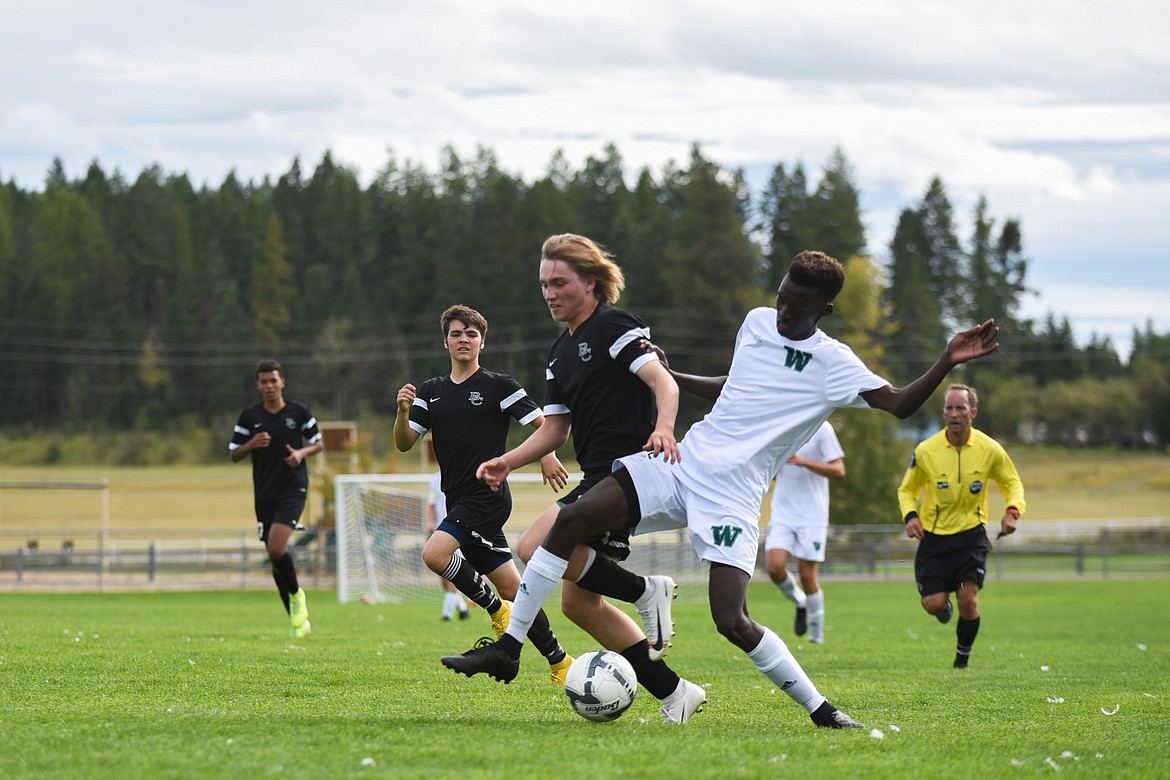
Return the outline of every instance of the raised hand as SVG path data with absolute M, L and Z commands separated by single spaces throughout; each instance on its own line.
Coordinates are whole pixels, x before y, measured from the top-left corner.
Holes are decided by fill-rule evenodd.
M 998 349 L 999 345 L 995 340 L 999 333 L 999 329 L 992 318 L 974 327 L 957 334 L 949 342 L 947 348 L 947 354 L 952 364 L 956 365 L 986 356 Z

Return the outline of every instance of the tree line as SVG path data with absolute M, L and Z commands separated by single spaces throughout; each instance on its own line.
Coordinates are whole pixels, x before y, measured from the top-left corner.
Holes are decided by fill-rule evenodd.
M 183 423 L 218 426 L 255 398 L 252 369 L 259 358 L 274 356 L 286 366 L 292 396 L 310 403 L 321 419 L 347 419 L 366 413 L 392 414 L 396 388 L 446 371 L 437 315 L 457 301 L 482 310 L 490 321 L 484 365 L 513 374 L 540 397 L 545 352 L 558 331 L 541 301 L 536 276 L 540 244 L 550 233 L 575 232 L 591 236 L 614 253 L 628 280 L 621 305 L 643 316 L 677 368 L 693 373 L 724 374 L 737 328 L 748 308 L 770 304 L 790 257 L 803 248 L 819 248 L 848 263 L 848 285 L 824 329 L 847 340 L 897 385 L 915 376 L 936 357 L 951 332 L 993 315 L 1003 329 L 1001 352 L 956 374 L 979 387 L 984 404 L 980 425 L 994 435 L 1073 443 L 1170 442 L 1170 335 L 1135 329 L 1133 354 L 1123 363 L 1106 337 L 1076 345 L 1068 318 L 1022 319 L 1019 305 L 1029 292 L 1023 228 L 1017 219 L 996 219 L 984 200 L 974 210 L 972 235 L 959 237 L 944 183 L 937 177 L 919 200 L 902 209 L 885 257 L 867 257 L 859 191 L 844 153 L 836 150 L 813 175 L 800 164 L 777 163 L 763 191 L 753 196 L 740 170 L 723 170 L 694 146 L 686 163 L 643 170 L 628 184 L 620 152 L 611 145 L 576 169 L 558 152 L 540 178 L 530 182 L 506 171 L 487 148 L 465 160 L 448 148 L 435 171 L 391 156 L 369 185 L 327 153 L 307 175 L 298 158 L 277 178 L 247 183 L 230 174 L 214 189 L 152 165 L 131 181 L 93 162 L 82 178 L 70 178 L 56 160 L 40 191 L 0 183 L 0 425 L 6 430 L 146 430 Z M 702 405 L 688 400 L 684 423 L 702 415 Z M 919 427 L 935 425 L 938 409 L 920 412 Z

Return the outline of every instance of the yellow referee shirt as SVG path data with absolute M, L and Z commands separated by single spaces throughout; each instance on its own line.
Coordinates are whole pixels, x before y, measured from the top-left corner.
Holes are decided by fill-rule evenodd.
M 1022 515 L 1025 509 L 1024 487 L 1014 464 L 1000 443 L 973 427 L 967 442 L 962 448 L 956 448 L 947 440 L 945 429 L 920 443 L 916 448 L 898 491 L 899 504 L 903 520 L 912 511 L 918 512 L 924 531 L 941 535 L 952 535 L 987 523 L 987 485 L 993 479 L 1009 507 L 1014 507 Z

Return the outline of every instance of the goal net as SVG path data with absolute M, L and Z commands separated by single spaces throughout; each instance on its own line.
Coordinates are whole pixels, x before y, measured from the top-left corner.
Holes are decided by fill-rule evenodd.
M 439 598 L 440 580 L 422 562 L 422 550 L 427 538 L 426 507 L 430 474 L 348 474 L 335 477 L 337 580 L 338 597 L 341 602 L 369 601 L 381 603 L 420 602 Z M 685 531 L 652 533 L 634 538 L 631 555 L 625 565 L 639 574 L 668 574 L 680 584 L 679 598 L 705 600 L 706 569 L 697 558 Z M 512 473 L 508 479 L 513 497 L 513 512 L 504 530 L 514 552 L 521 535 L 559 496 L 543 484 L 540 473 Z M 580 474 L 570 475 L 570 486 L 580 481 Z M 516 558 L 517 565 L 523 572 L 523 564 Z

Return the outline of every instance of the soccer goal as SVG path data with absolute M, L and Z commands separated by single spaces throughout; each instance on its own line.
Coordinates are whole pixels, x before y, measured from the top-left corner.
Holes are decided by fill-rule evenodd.
M 418 602 L 439 597 L 439 578 L 422 562 L 422 550 L 427 538 L 426 508 L 429 474 L 348 474 L 335 477 L 337 580 L 338 597 L 341 602 L 368 601 L 382 603 Z M 706 569 L 698 560 L 684 531 L 649 534 L 635 539 L 627 567 L 641 574 L 670 574 L 680 585 L 679 598 L 687 598 L 693 589 L 696 599 L 705 598 L 702 586 L 706 579 Z M 512 473 L 508 478 L 513 497 L 513 513 L 504 531 L 514 549 L 525 529 L 558 498 L 542 481 L 540 473 Z M 570 484 L 579 482 L 580 474 L 572 474 Z

